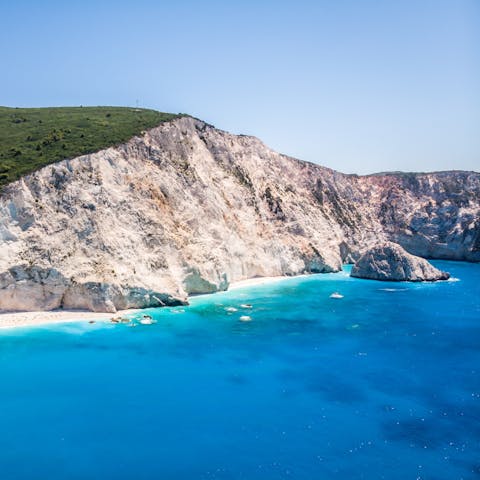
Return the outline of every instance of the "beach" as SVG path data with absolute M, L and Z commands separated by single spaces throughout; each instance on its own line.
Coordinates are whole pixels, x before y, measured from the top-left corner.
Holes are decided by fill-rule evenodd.
M 229 286 L 228 290 L 234 290 L 239 288 L 243 288 L 268 284 L 285 280 L 293 278 L 297 278 L 301 277 L 308 276 L 306 273 L 301 275 L 291 276 L 276 276 L 258 277 L 232 282 Z
M 94 321 L 109 321 L 113 317 L 131 314 L 139 310 L 137 309 L 117 311 L 116 313 L 100 312 L 95 312 L 84 310 L 66 310 L 11 312 L 0 312 L 0 328 L 8 328 L 32 326 L 36 326 L 48 324 L 93 320 Z M 249 287 L 262 285 L 287 279 L 293 277 L 285 276 L 275 276 L 271 277 L 258 277 L 230 283 L 228 290 L 232 290 Z
M 108 321 L 114 316 L 120 315 L 124 312 L 118 312 L 114 314 L 110 313 L 101 313 L 88 311 L 68 310 L 60 310 L 55 311 L 23 312 L 10 312 L 0 313 L 0 328 L 7 328 L 33 326 L 47 324 L 92 320 L 97 321 Z M 133 311 L 124 311 L 130 313 Z

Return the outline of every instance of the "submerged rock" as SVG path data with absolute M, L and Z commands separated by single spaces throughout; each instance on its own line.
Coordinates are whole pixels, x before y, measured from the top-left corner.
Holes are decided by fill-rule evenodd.
M 450 274 L 437 269 L 426 260 L 420 257 L 415 256 L 407 252 L 398 244 L 388 242 L 377 246 L 366 251 L 358 260 L 353 267 L 350 276 L 355 277 L 377 280 L 390 281 L 413 281 L 411 282 L 446 280 L 450 277 Z

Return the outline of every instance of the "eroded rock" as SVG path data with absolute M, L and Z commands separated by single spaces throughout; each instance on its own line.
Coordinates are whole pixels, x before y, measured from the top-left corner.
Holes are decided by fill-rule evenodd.
M 354 265 L 351 272 L 351 276 L 361 278 L 386 281 L 409 281 L 413 282 L 428 281 L 446 280 L 450 277 L 449 273 L 440 270 L 436 268 L 424 259 L 410 254 L 399 245 L 394 243 L 389 242 L 381 244 L 369 249 L 360 257 Z

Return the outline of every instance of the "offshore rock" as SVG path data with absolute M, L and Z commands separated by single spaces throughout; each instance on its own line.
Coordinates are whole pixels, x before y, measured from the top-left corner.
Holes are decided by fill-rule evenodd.
M 438 270 L 425 259 L 412 255 L 407 252 L 399 245 L 389 242 L 374 247 L 365 252 L 357 261 L 353 267 L 350 276 L 368 279 L 387 281 L 413 281 L 411 282 L 446 280 L 450 277 L 449 273 Z

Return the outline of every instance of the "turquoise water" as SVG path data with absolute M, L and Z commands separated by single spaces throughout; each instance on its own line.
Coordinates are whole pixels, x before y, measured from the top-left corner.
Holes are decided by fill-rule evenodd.
M 123 325 L 75 323 L 31 329 L 2 330 L 0 334 L 0 476 L 1 480 L 44 479 L 268 479 L 399 479 L 471 480 L 480 478 L 480 265 L 445 262 L 434 262 L 461 280 L 430 284 L 383 283 L 350 278 L 344 273 L 299 278 L 193 299 L 191 307 L 151 310 L 158 324 L 133 328 Z M 344 295 L 342 299 L 328 298 L 335 290 Z M 240 315 L 251 315 L 251 322 L 239 322 Z M 239 308 L 249 302 L 251 309 Z

